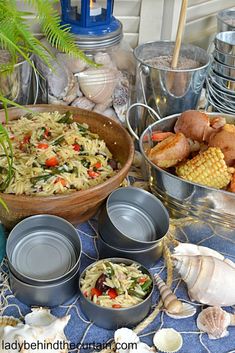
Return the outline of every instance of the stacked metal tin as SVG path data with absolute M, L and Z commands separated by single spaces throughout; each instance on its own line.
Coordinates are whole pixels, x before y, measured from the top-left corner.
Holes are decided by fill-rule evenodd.
M 133 187 L 115 189 L 108 198 L 104 207 L 99 216 L 98 228 L 99 234 L 98 243 L 98 247 L 100 258 L 105 258 L 110 256 L 126 258 L 134 260 L 148 267 L 156 262 L 162 256 L 163 238 L 167 234 L 169 227 L 169 216 L 167 211 L 161 202 L 155 196 L 144 190 Z
M 80 265 L 81 249 L 81 244 L 79 236 L 75 228 L 68 222 L 60 217 L 49 215 L 37 215 L 25 219 L 16 225 L 8 237 L 6 250 L 8 259 L 10 283 L 13 294 L 21 301 L 30 306 L 43 306 L 52 307 L 68 301 L 74 297 L 78 291 L 79 269 Z
M 235 31 L 228 31 L 226 32 L 221 32 L 217 34 L 214 41 L 215 47 L 213 54 L 213 60 L 211 70 L 208 76 L 207 81 L 207 94 L 208 102 L 212 107 L 214 111 L 231 114 L 235 114 Z

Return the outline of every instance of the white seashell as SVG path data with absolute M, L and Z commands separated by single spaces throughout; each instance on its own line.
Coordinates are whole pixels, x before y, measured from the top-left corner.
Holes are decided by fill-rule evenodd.
M 114 110 L 113 108 L 109 108 L 107 109 L 102 113 L 103 115 L 108 117 L 119 123 L 120 123 L 120 121 L 117 116 L 117 115 Z
M 182 346 L 183 342 L 183 340 L 181 334 L 175 330 L 171 328 L 167 328 L 165 329 L 161 329 L 155 333 L 154 337 L 153 338 L 153 342 L 156 348 L 162 352 L 171 353 L 179 351 Z
M 95 63 L 100 64 L 106 67 L 113 68 L 117 69 L 115 64 L 112 60 L 109 54 L 104 52 L 99 52 L 95 54 L 94 59 Z
M 55 352 L 60 353 L 67 353 L 69 350 L 56 347 L 51 350 L 51 345 L 53 348 L 53 343 L 68 342 L 64 333 L 64 329 L 68 322 L 71 316 L 67 316 L 60 318 L 56 318 L 55 316 L 51 315 L 49 310 L 40 308 L 38 309 L 34 309 L 32 313 L 26 315 L 25 320 L 26 324 L 19 323 L 15 326 L 6 326 L 1 328 L 0 333 L 0 341 L 8 343 L 1 349 L 2 353 L 14 353 L 19 351 L 15 344 L 15 346 L 11 346 L 12 343 L 22 344 L 23 342 L 27 342 L 29 345 L 28 349 L 21 349 L 22 352 L 32 353 L 35 352 L 35 347 L 30 350 L 30 345 L 35 342 L 43 344 L 46 342 L 51 344 L 48 350 L 39 350 L 40 351 L 47 351 L 51 353 Z
M 68 104 L 62 100 L 57 99 L 56 97 L 52 96 L 49 94 L 48 95 L 48 103 L 51 104 L 60 105 L 64 105 L 64 106 Z
M 179 245 L 178 246 L 174 248 L 174 255 L 181 255 L 196 256 L 201 255 L 208 256 L 212 256 L 221 260 L 225 259 L 223 258 L 225 257 L 218 252 L 214 250 L 207 247 L 197 245 L 189 243 L 179 243 Z
M 180 243 L 174 250 L 174 255 L 179 255 L 198 256 L 198 255 L 211 256 L 217 258 L 229 264 L 233 267 L 235 268 L 235 263 L 233 262 L 229 259 L 224 258 L 224 256 L 215 250 L 211 249 L 207 247 L 195 245 L 196 244 L 184 243 Z
M 79 86 L 77 81 L 75 81 L 74 84 L 75 85 L 71 88 L 63 99 L 63 101 L 65 101 L 68 105 L 74 101 L 77 97 L 78 96 L 77 94 L 79 90 Z
M 178 313 L 169 313 L 169 311 L 166 311 L 166 314 L 170 317 L 176 319 L 182 319 L 186 318 L 191 317 L 196 314 L 196 308 L 194 306 L 187 303 L 182 303 L 182 308 L 180 312 Z
M 85 97 L 80 97 L 76 99 L 75 99 L 72 103 L 71 105 L 75 107 L 82 108 L 80 109 L 92 110 L 95 105 L 94 103 L 87 98 Z
M 178 300 L 176 296 L 172 291 L 160 277 L 156 274 L 154 275 L 155 281 L 155 282 L 158 288 L 162 299 L 164 304 L 165 309 L 170 313 L 174 313 L 172 314 L 178 313 L 182 311 L 182 302 Z
M 121 328 L 117 330 L 116 330 L 114 334 L 114 339 L 115 343 L 119 343 L 119 347 L 120 346 L 123 344 L 125 344 L 125 346 L 132 343 L 137 343 L 139 342 L 139 338 L 135 332 L 130 329 L 126 328 Z M 117 353 L 129 353 L 129 349 L 120 349 L 115 352 Z
M 106 109 L 110 107 L 112 103 L 112 99 L 111 98 L 106 102 L 98 104 L 96 104 L 93 110 L 95 112 L 99 113 L 103 113 Z
M 74 76 L 77 76 L 80 87 L 81 90 L 86 97 L 95 103 L 104 103 L 108 101 L 112 95 L 115 87 L 117 83 L 118 76 L 116 70 L 107 68 L 93 69 L 95 68 L 90 68 Z
M 73 73 L 77 73 L 83 71 L 90 66 L 84 61 L 78 58 L 75 58 L 66 54 L 62 53 L 57 53 L 56 57 L 59 62 L 63 62 L 69 70 Z
M 223 310 L 219 307 L 209 307 L 205 309 L 198 315 L 197 322 L 197 326 L 199 330 L 207 333 L 210 339 L 216 339 L 224 337 L 229 335 L 227 328 L 230 324 L 231 321 L 230 314 Z
M 129 350 L 129 353 L 155 353 L 156 351 L 157 350 L 153 347 L 150 347 L 146 344 L 142 342 L 138 342 L 140 343 L 137 343 L 137 347 Z
M 190 298 L 204 304 L 215 306 L 230 306 L 235 304 L 235 268 L 231 264 L 226 261 L 223 261 L 215 257 L 209 256 L 201 256 L 173 255 L 176 269 L 179 273 L 187 285 Z

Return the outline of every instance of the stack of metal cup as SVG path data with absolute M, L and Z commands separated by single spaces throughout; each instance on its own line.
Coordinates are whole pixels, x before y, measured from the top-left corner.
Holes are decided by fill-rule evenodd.
M 216 35 L 214 42 L 215 48 L 213 54 L 213 60 L 210 72 L 207 79 L 207 96 L 208 102 L 211 106 L 214 111 L 231 114 L 235 114 L 235 31 L 229 31 L 225 32 L 221 32 Z

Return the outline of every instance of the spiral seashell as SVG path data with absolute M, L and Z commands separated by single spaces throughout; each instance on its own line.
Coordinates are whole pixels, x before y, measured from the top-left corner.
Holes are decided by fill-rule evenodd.
M 223 261 L 215 257 L 209 256 L 201 256 L 173 255 L 175 266 L 182 278 L 187 285 L 190 298 L 204 304 L 215 306 L 230 306 L 235 304 L 235 269 L 231 263 L 226 261 Z
M 210 339 L 218 339 L 229 335 L 228 334 L 227 327 L 230 325 L 231 321 L 231 315 L 219 307 L 209 307 L 205 309 L 198 315 L 197 322 L 197 326 L 199 330 L 208 333 L 208 335 Z
M 0 327 L 2 327 L 9 326 L 14 327 L 21 323 L 22 323 L 19 319 L 12 317 L 5 316 L 1 316 L 0 319 Z
M 95 103 L 104 103 L 108 101 L 112 95 L 114 90 L 117 83 L 118 77 L 117 70 L 108 68 L 104 68 L 96 69 L 90 68 L 74 76 L 77 76 L 80 88 L 84 95 L 90 100 Z
M 164 328 L 166 329 L 161 329 L 156 332 L 153 338 L 153 342 L 156 348 L 161 351 L 167 353 L 173 353 L 178 351 L 182 348 L 183 340 L 181 334 L 175 330 L 171 328 Z
M 172 291 L 160 277 L 156 274 L 154 276 L 156 284 L 158 288 L 164 304 L 164 306 L 169 313 L 179 313 L 182 309 L 182 302 L 178 300 L 176 296 Z

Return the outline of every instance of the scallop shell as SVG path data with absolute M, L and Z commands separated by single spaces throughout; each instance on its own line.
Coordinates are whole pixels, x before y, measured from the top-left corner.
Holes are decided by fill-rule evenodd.
M 80 97 L 76 99 L 72 102 L 71 106 L 78 107 L 82 109 L 91 110 L 94 108 L 95 104 L 87 98 L 85 97 Z
M 225 311 L 219 307 L 209 307 L 205 309 L 198 315 L 197 322 L 197 326 L 199 330 L 207 333 L 210 339 L 216 339 L 224 337 L 228 335 L 227 327 L 229 326 L 231 321 L 230 314 Z
M 161 351 L 167 353 L 173 353 L 178 351 L 182 348 L 183 340 L 181 334 L 175 330 L 171 328 L 164 328 L 166 329 L 161 329 L 155 333 L 154 337 L 153 338 L 153 342 L 156 348 Z
M 76 74 L 81 90 L 86 97 L 95 103 L 104 103 L 108 101 L 112 95 L 117 83 L 118 78 L 117 71 L 113 69 L 104 68 L 96 69 L 90 68 L 80 73 Z
M 196 314 L 196 308 L 194 306 L 187 303 L 182 303 L 182 308 L 180 312 L 178 313 L 169 313 L 166 309 L 166 314 L 170 317 L 176 319 L 181 319 L 191 317 Z
M 4 316 L 1 316 L 0 319 L 0 327 L 10 326 L 14 327 L 18 325 L 19 323 L 23 323 L 18 319 L 13 317 Z

